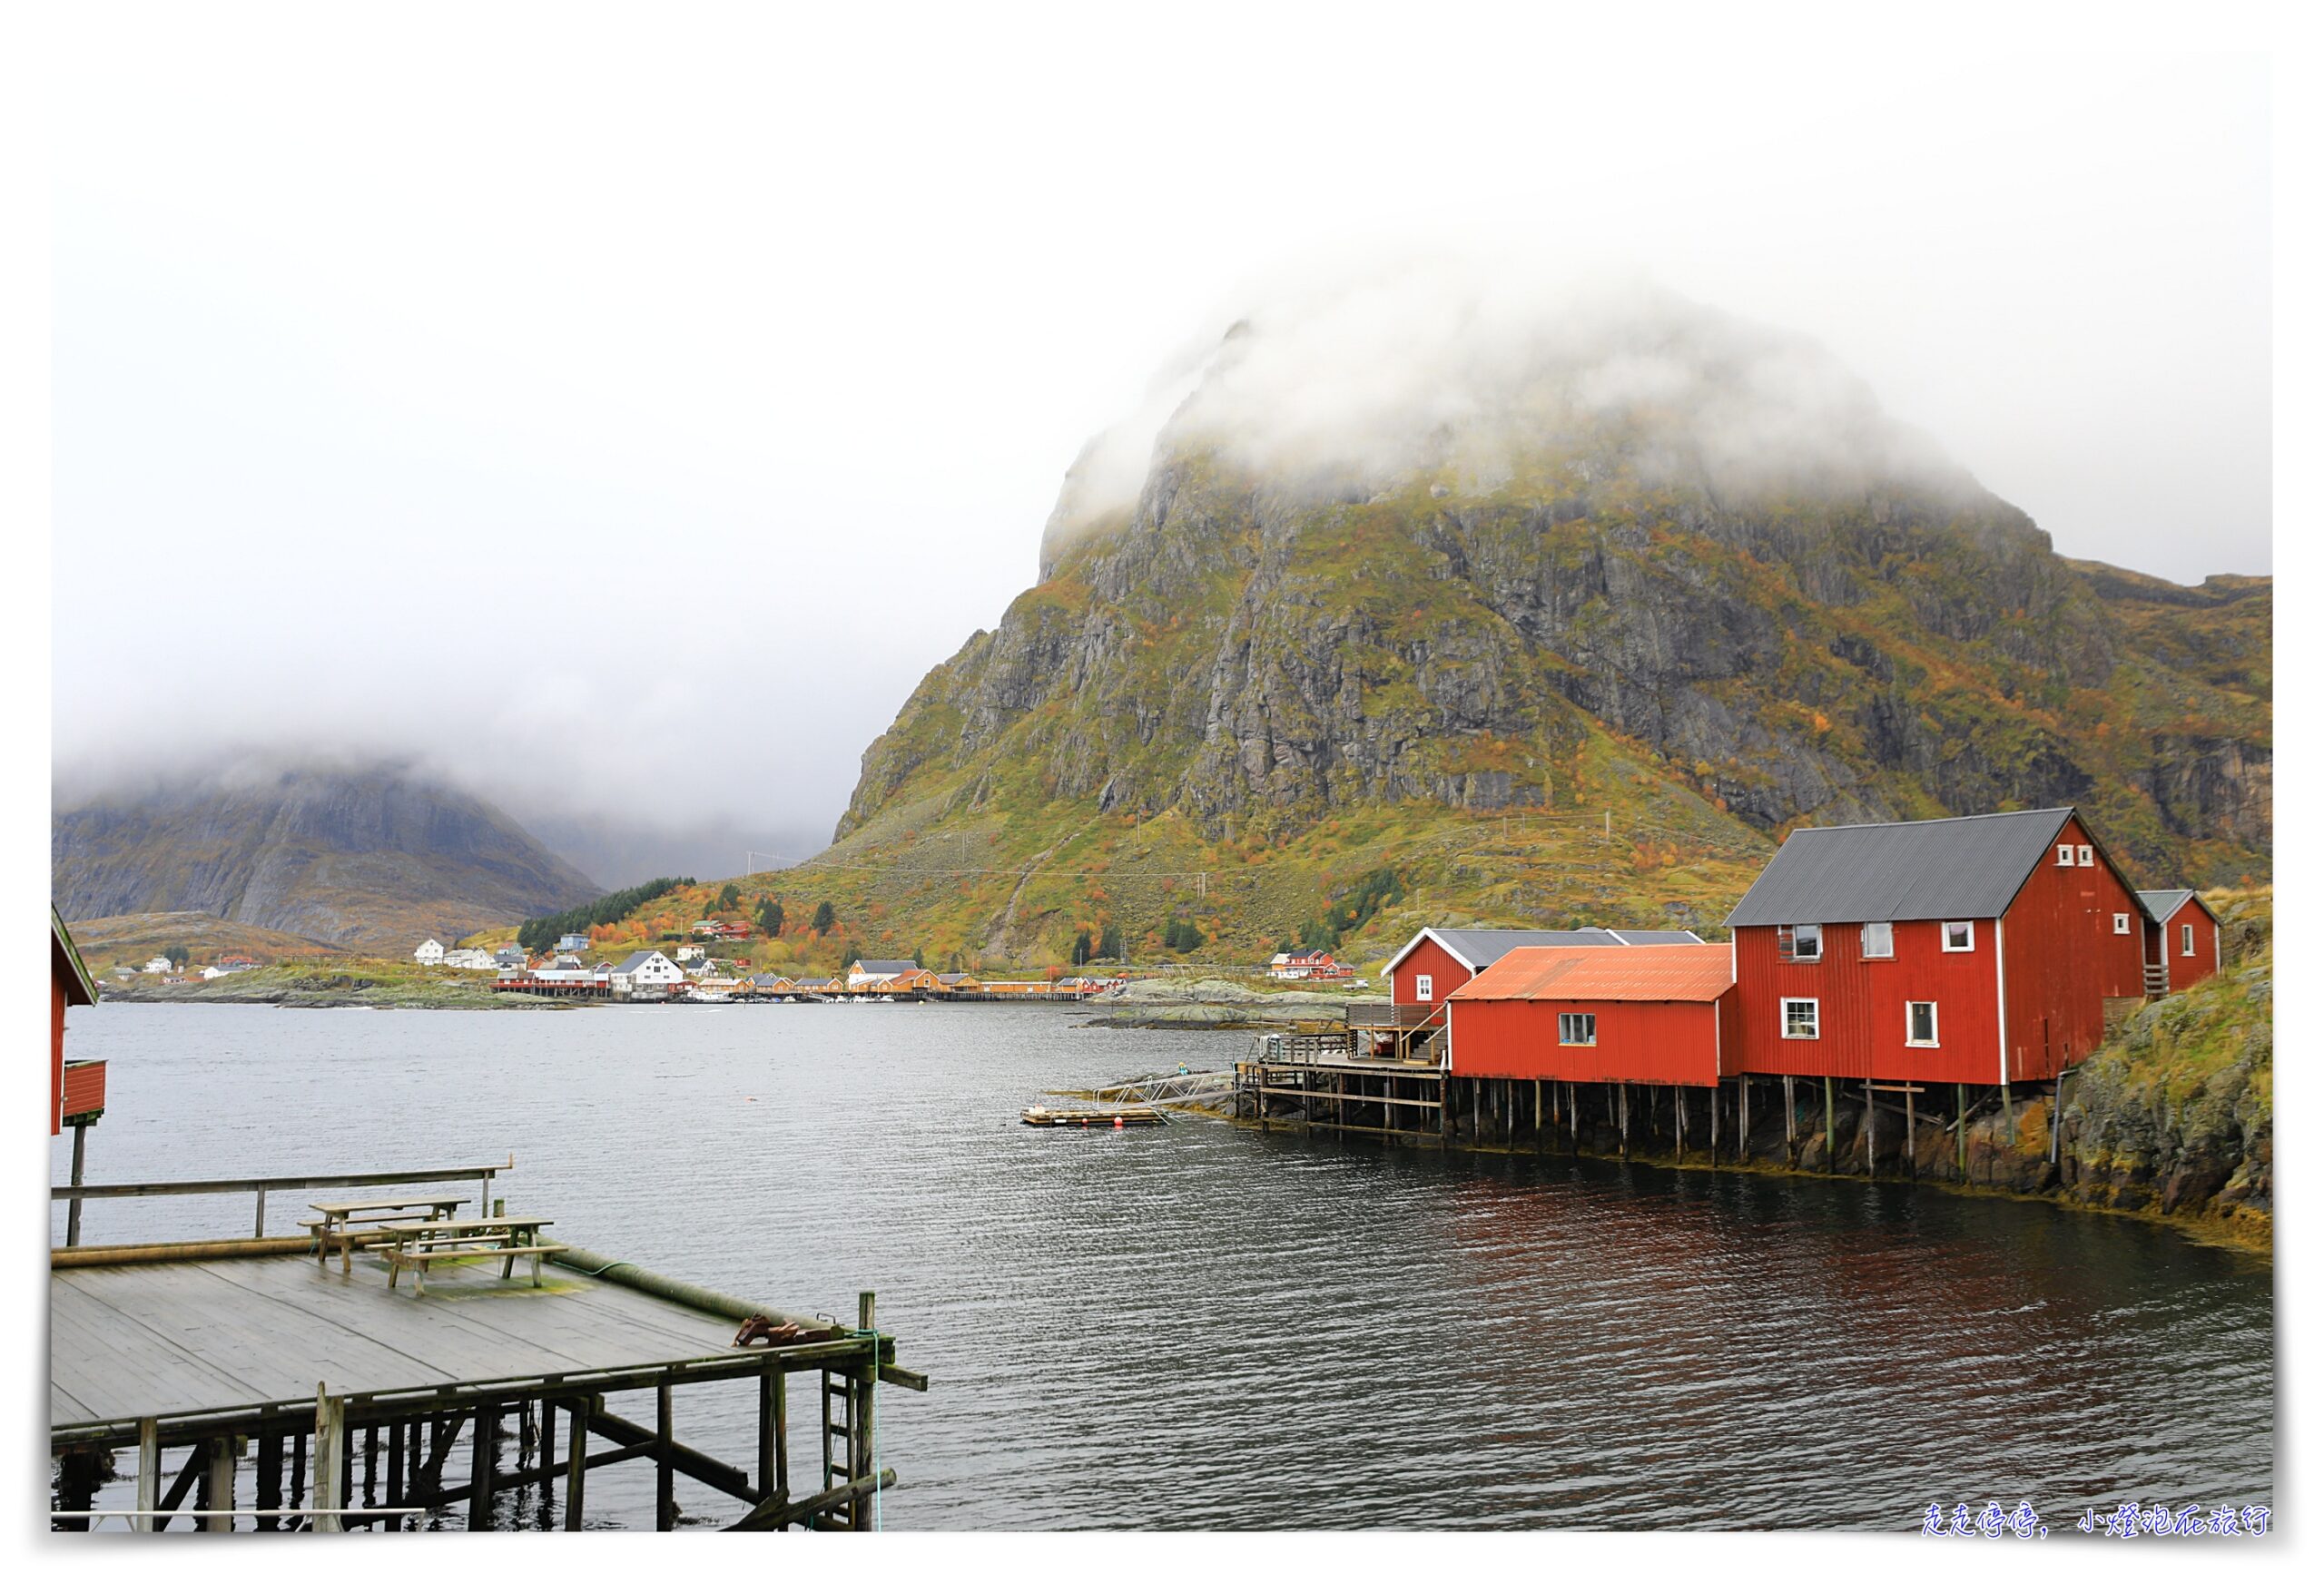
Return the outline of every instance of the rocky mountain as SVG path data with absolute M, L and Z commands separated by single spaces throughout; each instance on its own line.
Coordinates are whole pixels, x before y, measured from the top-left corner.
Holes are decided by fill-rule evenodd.
M 59 806 L 52 825 L 52 898 L 67 920 L 190 911 L 350 949 L 404 954 L 430 935 L 448 943 L 474 930 L 572 905 L 599 894 L 599 886 L 552 854 L 499 809 L 409 768 L 394 764 L 278 766 L 244 763 L 112 788 Z
M 1520 315 L 1489 300 L 1383 331 L 1376 303 L 1333 301 L 1242 324 L 1167 389 L 1143 428 L 1100 437 L 1071 471 L 1042 545 L 1040 581 L 929 675 L 872 748 L 832 849 L 784 880 L 881 919 L 893 938 L 940 951 L 1032 951 L 1107 921 L 1150 949 L 1180 919 L 1244 951 L 1300 929 L 1347 931 L 1338 909 L 1364 875 L 1393 870 L 1401 905 L 1358 922 L 1374 944 L 1423 917 L 1715 922 L 1790 826 L 2081 803 L 2142 882 L 2263 882 L 2271 843 L 2270 581 L 2218 576 L 2193 589 L 2059 555 L 2032 520 L 1882 413 L 1870 393 L 1816 347 L 1642 287 Z

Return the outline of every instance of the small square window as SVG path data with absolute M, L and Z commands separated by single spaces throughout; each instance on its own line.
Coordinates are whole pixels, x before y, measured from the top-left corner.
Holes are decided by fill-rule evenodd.
M 2118 912 L 2113 915 L 2113 932 L 2118 935 L 2128 935 L 2131 931 L 2131 915 L 2126 912 Z
M 2093 867 L 2093 850 L 2090 845 L 2079 845 L 2076 850 L 2077 864 L 2081 867 Z
M 1425 1002 L 1433 1000 L 1433 975 L 1422 974 L 1415 977 L 1415 994 L 1417 1001 Z
M 1942 950 L 1948 952 L 1966 952 L 1974 949 L 1974 923 L 1969 921 L 1946 921 L 1942 926 Z
M 1821 932 L 1819 924 L 1798 924 L 1777 927 L 1778 957 L 1786 960 L 1806 962 L 1821 960 Z
M 1860 926 L 1860 954 L 1866 959 L 1889 959 L 1894 958 L 1894 934 L 1892 922 L 1866 922 Z
M 2194 948 L 2194 931 L 2192 924 L 2181 924 L 2181 957 L 2191 957 L 2195 954 Z
M 1595 1046 L 1595 1014 L 1561 1013 L 1559 1021 L 1560 1044 L 1571 1046 Z
M 1787 998 L 1782 1001 L 1782 1034 L 1786 1039 L 1818 1039 L 1818 1002 L 1812 998 Z
M 2060 845 L 2057 849 L 2057 867 L 2073 867 L 2075 862 L 2074 849 L 2071 843 Z
M 1934 1047 L 1938 1044 L 1936 1004 L 1930 1001 L 1912 1001 L 1906 1003 L 1907 1024 L 1906 1043 L 1911 1046 Z

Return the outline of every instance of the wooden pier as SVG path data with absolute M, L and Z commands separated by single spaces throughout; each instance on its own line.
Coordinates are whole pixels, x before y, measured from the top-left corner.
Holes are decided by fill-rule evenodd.
M 1916 1085 L 1854 1079 L 1736 1076 L 1711 1085 L 1486 1077 L 1451 1074 L 1433 1063 L 1383 1057 L 1372 1029 L 1357 1026 L 1344 1033 L 1262 1036 L 1235 1070 L 1233 1115 L 1262 1131 L 1368 1136 L 1407 1145 L 1660 1160 L 1689 1165 L 1755 1164 L 1838 1173 L 1969 1180 L 1968 1123 L 1990 1110 L 2009 1120 L 2029 1100 L 2048 1100 L 2051 1161 L 2055 1162 L 2059 1125 L 2058 1084 Z
M 52 1249 L 50 1444 L 59 1470 L 52 1528 L 74 1531 L 123 1519 L 133 1529 L 287 1529 L 495 1526 L 497 1508 L 513 1503 L 527 1527 L 584 1527 L 591 1470 L 641 1459 L 656 1467 L 655 1527 L 675 1527 L 679 1476 L 726 1504 L 722 1527 L 869 1530 L 894 1470 L 878 1464 L 877 1386 L 926 1390 L 926 1377 L 896 1365 L 894 1340 L 876 1328 L 872 1293 L 862 1293 L 852 1324 L 729 1297 L 576 1246 L 553 1254 L 542 1287 L 504 1276 L 497 1255 L 431 1272 L 426 1296 L 394 1288 L 375 1254 L 319 1263 L 305 1237 L 257 1236 L 218 1242 Z M 758 1424 L 753 1464 L 735 1466 L 678 1438 L 680 1404 L 720 1387 L 753 1391 Z M 96 1499 L 119 1453 L 134 1456 L 134 1499 L 108 1511 Z M 797 1378 L 810 1385 L 804 1444 L 793 1430 L 789 1396 Z M 609 1398 L 651 1391 L 650 1423 L 615 1411 Z

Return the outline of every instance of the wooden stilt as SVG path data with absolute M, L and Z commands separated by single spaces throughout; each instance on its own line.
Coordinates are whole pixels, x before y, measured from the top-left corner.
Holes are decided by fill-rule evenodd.
M 389 1425 L 386 1488 L 386 1504 L 390 1507 L 402 1507 L 406 1487 L 406 1423 L 399 1418 Z M 389 1531 L 400 1529 L 404 1520 L 401 1517 L 391 1517 L 384 1519 Z
M 237 1463 L 234 1438 L 222 1435 L 203 1446 L 206 1463 L 202 1499 L 206 1513 L 202 1525 L 204 1530 L 213 1532 L 232 1532 Z
M 363 1505 L 378 1505 L 377 1498 L 379 1442 L 378 1425 L 366 1425 L 363 1435 Z
M 159 1509 L 161 1496 L 160 1472 L 162 1458 L 158 1421 L 150 1418 L 140 1421 L 137 1482 L 135 1503 L 140 1513 L 152 1513 Z M 132 1531 L 152 1532 L 156 1529 L 156 1520 L 151 1514 L 130 1519 Z M 280 1440 L 274 1442 L 279 1452 Z
M 1868 1179 L 1875 1175 L 1874 1133 L 1876 1111 L 1874 1092 L 1868 1077 L 1863 1086 L 1864 1106 L 1863 1128 L 1865 1144 L 1864 1155 L 1866 1174 Z
M 319 1381 L 316 1423 L 313 1434 L 315 1486 L 310 1530 L 320 1532 L 343 1531 L 343 1523 L 339 1512 L 346 1507 L 347 1470 L 344 1456 L 344 1399 L 331 1397 Z
M 259 1437 L 257 1449 L 255 1504 L 262 1513 L 282 1508 L 282 1477 L 283 1473 L 282 1440 L 281 1434 L 265 1434 Z M 257 1529 L 262 1531 L 276 1530 L 281 1526 L 281 1519 L 272 1515 L 261 1515 L 255 1520 Z M 141 1479 L 143 1459 L 141 1450 Z
M 538 1407 L 539 1431 L 538 1485 L 541 1497 L 545 1500 L 553 1493 L 554 1466 L 556 1457 L 556 1409 L 553 1398 L 543 1397 Z
M 2070 1071 L 2063 1068 L 2054 1080 L 2051 1103 L 2051 1133 L 2048 1163 L 2053 1165 L 2057 1164 L 2062 1129 L 2063 1085 Z
M 1686 1145 L 1686 1121 L 1683 1088 L 1674 1084 L 1672 1089 L 1676 1148 L 1676 1159 L 1683 1161 Z
M 1748 1109 L 1748 1076 L 1738 1076 L 1738 1114 L 1737 1155 L 1738 1163 L 1748 1163 L 1750 1137 Z
M 1833 1078 L 1827 1077 L 1823 1080 L 1825 1105 L 1825 1136 L 1827 1167 L 1827 1174 L 1837 1171 L 1836 1105 Z
M 586 1471 L 588 1453 L 588 1429 L 593 1400 L 585 1396 L 574 1401 L 568 1411 L 566 1484 L 565 1497 L 564 1528 L 569 1531 L 578 1531 L 583 1528 Z
M 1917 1180 L 1916 1145 L 1916 1126 L 1914 1089 L 1908 1082 L 1905 1096 L 1905 1148 L 1909 1179 Z
M 2000 1086 L 2003 1125 L 2002 1135 L 2004 1148 L 2014 1150 L 2016 1137 L 2016 1132 L 2010 1086 L 2005 1080 Z
M 1785 1120 L 1785 1137 L 1787 1162 L 1796 1136 L 1796 1120 L 1797 1111 L 1794 1077 L 1787 1075 L 1783 1077 Z
M 877 1362 L 874 1343 L 875 1360 L 863 1368 L 858 1383 L 857 1442 L 851 1476 L 852 1481 L 875 1477 Z M 864 1532 L 876 1529 L 879 1499 L 876 1484 L 869 1497 L 859 1497 L 854 1503 L 850 1525 L 852 1531 Z M 868 1291 L 859 1293 L 859 1330 L 876 1336 L 875 1293 Z
M 1709 1094 L 1710 1106 L 1709 1147 L 1710 1164 L 1715 1167 L 1718 1162 L 1719 1136 L 1719 1109 L 1721 1096 L 1720 1088 L 1716 1078 Z
M 480 1403 L 471 1419 L 471 1462 L 467 1525 L 469 1532 L 489 1531 L 493 1526 L 493 1491 L 497 1462 L 497 1445 L 499 1410 L 496 1404 Z
M 1630 1120 L 1630 1084 L 1626 1080 L 1620 1084 L 1620 1157 L 1627 1162 L 1629 1156 Z
M 301 1509 L 306 1505 L 307 1474 L 306 1470 L 308 1436 L 295 1432 L 290 1438 L 290 1470 L 286 1506 L 292 1509 Z
M 1965 1128 L 1967 1116 L 1966 1084 L 1956 1084 L 1956 1098 L 1955 1121 L 1957 1168 L 1961 1180 L 1965 1183 L 1967 1179 L 1967 1165 Z
M 675 1529 L 677 1511 L 675 1497 L 675 1465 L 671 1451 L 674 1437 L 672 1385 L 666 1380 L 656 1386 L 655 1462 L 656 1466 L 656 1530 L 666 1532 Z

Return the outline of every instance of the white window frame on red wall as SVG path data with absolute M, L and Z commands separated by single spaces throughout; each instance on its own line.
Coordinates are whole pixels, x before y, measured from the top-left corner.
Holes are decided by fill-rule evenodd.
M 1914 1047 L 1939 1047 L 1937 1003 L 1934 1001 L 1906 1001 L 1905 1006 L 1905 1045 Z M 1925 1040 L 1913 1037 L 1913 1010 L 1917 1006 L 1928 1007 L 1930 1037 Z
M 1975 920 L 1948 920 L 1940 923 L 1940 945 L 1943 951 L 1955 954 L 1974 951 L 1975 948 Z M 1957 946 L 1952 943 L 1952 930 L 1957 928 L 1966 931 L 1964 942 Z
M 1423 1002 L 1433 1001 L 1433 974 L 1416 974 L 1414 980 L 1416 1000 Z
M 1779 1010 L 1781 1035 L 1787 1040 L 1820 1040 L 1820 1006 L 1817 998 L 1786 997 L 1781 999 Z M 1793 1008 L 1803 1006 L 1809 1008 L 1808 1032 L 1793 1032 L 1791 1011 Z
M 1561 1046 L 1592 1047 L 1596 1045 L 1595 1014 L 1586 1013 L 1561 1012 L 1559 1016 L 1559 1042 Z M 1569 1037 L 1570 1032 L 1583 1037 Z
M 2181 924 L 2181 958 L 2191 958 L 2194 954 L 2194 930 L 2191 922 Z
M 1778 926 L 1777 935 L 1779 959 L 1793 962 L 1822 962 L 1823 929 L 1820 924 L 1802 923 Z M 1808 938 L 1814 941 L 1814 951 L 1805 955 L 1799 954 L 1800 933 L 1803 929 L 1808 931 Z
M 2090 845 L 2079 845 L 2076 849 L 2077 864 L 2081 867 L 2091 867 L 2094 865 L 2093 850 Z
M 1859 926 L 1859 947 L 1861 959 L 1868 960 L 1892 960 L 1895 957 L 1893 923 L 1886 921 L 1870 921 Z M 1876 950 L 1873 949 L 1873 933 L 1875 929 L 1883 931 L 1882 949 Z
M 2127 935 L 2131 933 L 2131 915 L 2126 912 L 2117 912 L 2113 915 L 2114 922 L 2113 932 L 2117 935 Z
M 2074 849 L 2073 843 L 2063 843 L 2056 848 L 2058 867 L 2074 867 Z

